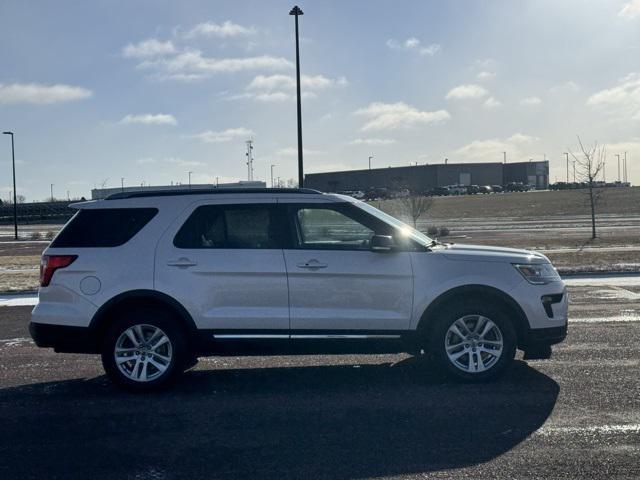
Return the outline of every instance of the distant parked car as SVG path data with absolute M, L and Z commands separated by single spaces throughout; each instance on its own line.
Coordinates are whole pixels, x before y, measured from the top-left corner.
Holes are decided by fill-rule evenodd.
M 503 186 L 499 185 L 492 185 L 491 188 L 494 193 L 502 193 L 504 190 Z
M 450 185 L 446 187 L 449 189 L 450 195 L 462 195 L 467 194 L 467 187 L 464 185 L 458 184 L 454 184 L 456 185 Z
M 506 184 L 504 190 L 508 192 L 522 192 L 527 191 L 527 186 L 526 186 L 521 182 L 511 182 Z
M 483 194 L 487 194 L 492 193 L 493 190 L 491 186 L 485 185 L 484 186 L 480 186 L 479 189 L 478 193 Z
M 428 196 L 447 196 L 451 193 L 448 187 L 440 186 L 441 187 L 436 187 L 428 192 L 427 193 Z
M 466 187 L 466 193 L 470 195 L 472 194 L 476 194 L 480 193 L 480 187 L 477 185 L 469 185 L 467 186 Z

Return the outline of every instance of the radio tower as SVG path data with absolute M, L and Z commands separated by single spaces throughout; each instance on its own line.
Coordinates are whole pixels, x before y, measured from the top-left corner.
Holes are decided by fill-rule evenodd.
M 246 162 L 248 170 L 248 181 L 253 181 L 253 141 L 254 140 L 250 139 L 246 141 L 247 149 L 246 155 L 247 159 L 247 162 Z

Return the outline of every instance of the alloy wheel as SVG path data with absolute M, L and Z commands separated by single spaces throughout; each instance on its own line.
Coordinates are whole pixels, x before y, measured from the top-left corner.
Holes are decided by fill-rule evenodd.
M 445 337 L 445 351 L 450 362 L 461 371 L 472 373 L 480 373 L 491 369 L 498 361 L 504 349 L 504 342 L 502 333 L 498 325 L 488 318 L 481 315 L 466 315 L 454 321 L 447 331 Z

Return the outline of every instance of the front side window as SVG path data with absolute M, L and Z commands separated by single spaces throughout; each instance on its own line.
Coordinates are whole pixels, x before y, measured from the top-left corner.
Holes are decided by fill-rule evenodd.
M 178 232 L 174 240 L 174 244 L 177 248 L 192 249 L 220 248 L 233 249 L 268 249 L 281 248 L 285 245 L 288 234 L 286 228 L 275 207 L 271 205 L 204 205 L 196 208 Z
M 350 216 L 345 212 L 330 208 L 303 208 L 295 210 L 295 217 L 298 233 L 298 247 L 306 249 L 362 250 L 370 250 L 371 237 L 375 234 L 373 229 L 368 227 Z

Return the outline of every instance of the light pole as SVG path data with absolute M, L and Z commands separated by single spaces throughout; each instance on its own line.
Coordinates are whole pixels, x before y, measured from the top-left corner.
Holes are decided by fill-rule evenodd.
M 621 175 L 620 164 L 620 154 L 616 154 L 615 156 L 617 157 L 618 175 L 618 182 L 619 184 L 621 180 L 620 173 Z
M 368 158 L 369 170 L 371 170 L 371 162 L 372 158 L 374 158 L 373 156 L 369 156 Z
M 53 188 L 54 184 L 52 183 L 50 184 L 51 202 L 55 201 L 54 200 L 53 191 Z
M 625 184 L 628 180 L 627 175 L 627 153 L 625 150 L 624 155 L 624 180 Z
M 274 168 L 276 165 L 277 164 L 273 164 L 270 166 L 271 174 L 271 188 L 275 187 L 274 186 Z
M 6 131 L 2 133 L 11 136 L 12 158 L 13 185 L 13 199 L 14 221 L 14 236 L 15 240 L 18 240 L 17 211 L 17 197 L 16 188 L 15 165 L 15 157 L 14 140 L 14 136 L 13 132 Z
M 505 165 L 507 162 L 507 152 L 505 151 L 501 152 L 503 153 L 503 158 Z
M 124 177 L 121 177 L 121 191 L 124 192 Z
M 576 162 L 574 159 L 573 164 L 573 181 L 575 184 L 576 180 Z
M 566 152 L 564 154 L 566 157 L 566 177 L 567 185 L 569 182 L 569 154 L 570 153 Z
M 299 188 L 303 188 L 304 184 L 303 163 L 302 123 L 301 120 L 301 101 L 300 78 L 299 38 L 298 17 L 304 13 L 302 11 L 297 5 L 288 14 L 295 16 L 296 57 L 296 70 L 297 92 L 297 125 L 298 147 L 298 180 Z
M 191 171 L 189 171 L 188 174 L 188 183 L 190 189 L 191 187 L 191 176 L 193 172 Z

